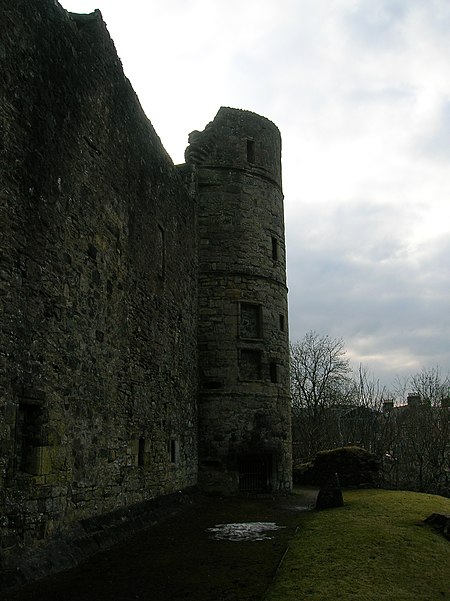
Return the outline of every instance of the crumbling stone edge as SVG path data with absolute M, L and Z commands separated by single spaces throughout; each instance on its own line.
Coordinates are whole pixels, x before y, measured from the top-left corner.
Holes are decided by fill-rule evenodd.
M 0 591 L 18 587 L 26 583 L 75 567 L 82 561 L 122 541 L 136 533 L 146 529 L 177 513 L 187 506 L 199 502 L 202 496 L 196 486 L 131 506 L 121 508 L 112 512 L 76 522 L 73 526 L 41 547 L 24 551 L 18 564 L 14 566 L 0 567 Z

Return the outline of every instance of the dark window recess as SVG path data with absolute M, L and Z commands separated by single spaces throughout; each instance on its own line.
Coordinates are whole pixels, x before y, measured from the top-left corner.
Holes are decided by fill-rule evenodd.
M 219 389 L 223 388 L 223 382 L 221 381 L 209 380 L 205 380 L 203 383 L 203 388 L 205 389 L 212 390 Z
M 265 492 L 270 491 L 271 487 L 272 467 L 272 459 L 271 455 L 259 454 L 255 455 L 241 456 L 239 460 L 239 488 L 241 492 Z
M 165 276 L 166 263 L 165 250 L 165 232 L 163 228 L 158 225 L 157 240 L 157 253 L 158 263 L 159 275 L 163 280 Z
M 20 403 L 18 409 L 16 429 L 16 464 L 19 471 L 32 474 L 37 474 L 39 470 L 37 455 L 37 448 L 43 445 L 42 437 L 43 411 L 41 406 L 32 404 Z
M 169 445 L 170 462 L 173 464 L 177 464 L 178 452 L 178 447 L 177 440 L 173 439 L 171 439 Z
M 276 363 L 275 362 L 271 362 L 270 365 L 270 379 L 272 383 L 277 383 L 278 381 L 278 367 Z
M 242 349 L 240 351 L 239 363 L 239 367 L 240 379 L 249 381 L 260 380 L 261 378 L 261 352 L 256 350 Z
M 223 467 L 221 461 L 217 460 L 204 460 L 206 461 L 202 461 L 202 466 L 205 467 L 214 468 L 218 470 L 223 471 Z
M 255 304 L 241 303 L 240 308 L 240 338 L 261 338 L 261 306 Z
M 276 237 L 272 237 L 271 239 L 272 243 L 272 259 L 277 262 L 279 254 L 278 249 L 278 241 Z
M 247 161 L 250 163 L 255 163 L 255 144 L 254 140 L 248 139 L 247 140 Z
M 141 437 L 140 439 L 139 437 L 138 450 L 138 467 L 144 467 L 145 463 L 145 438 Z
M 285 318 L 283 314 L 279 314 L 279 327 L 280 331 L 284 332 L 285 330 Z
M 88 246 L 88 256 L 94 260 L 97 258 L 98 249 L 94 246 L 95 245 L 90 244 Z

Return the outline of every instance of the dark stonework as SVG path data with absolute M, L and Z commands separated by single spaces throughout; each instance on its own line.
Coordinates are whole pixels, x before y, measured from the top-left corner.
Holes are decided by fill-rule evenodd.
M 221 109 L 211 126 L 191 136 L 186 165 L 174 167 L 124 74 L 100 13 L 72 16 L 53 0 L 0 0 L 2 19 L 0 125 L 0 571 L 16 570 L 26 550 L 27 558 L 53 540 L 61 540 L 84 520 L 95 520 L 199 484 L 225 494 L 252 489 L 290 490 L 290 430 L 288 376 L 287 302 L 279 132 L 270 121 L 246 111 Z M 202 477 L 198 477 L 199 445 Z M 246 356 L 246 372 L 239 373 Z
M 1 102 L 2 147 L 1 152 L 1 279 L 2 337 L 0 499 L 2 555 L 4 563 L 18 550 L 40 544 L 77 520 L 101 514 L 194 485 L 197 481 L 197 410 L 196 403 L 197 259 L 195 206 L 124 75 L 120 63 L 99 12 L 87 19 L 73 18 L 53 2 L 1 2 L 7 53 L 0 76 L 5 97 Z M 175 463 L 170 456 L 171 440 L 179 446 Z
M 190 136 L 191 143 L 186 152 L 187 160 L 197 166 L 198 175 L 199 231 L 199 356 L 200 382 L 199 409 L 199 476 L 202 486 L 213 492 L 289 491 L 291 487 L 291 448 L 289 382 L 289 356 L 287 327 L 280 328 L 280 315 L 287 316 L 287 300 L 283 200 L 281 185 L 281 141 L 279 131 L 272 122 L 251 112 L 223 107 L 204 131 Z M 273 239 L 277 242 L 278 254 L 273 257 Z

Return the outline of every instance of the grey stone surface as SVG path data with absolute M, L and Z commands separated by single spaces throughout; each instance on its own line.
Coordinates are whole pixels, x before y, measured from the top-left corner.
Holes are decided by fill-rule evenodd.
M 197 132 L 186 153 L 187 160 L 198 166 L 199 235 L 199 362 L 200 376 L 199 419 L 200 481 L 210 491 L 266 490 L 287 491 L 291 489 L 291 444 L 288 364 L 287 301 L 283 201 L 281 185 L 281 141 L 279 131 L 270 121 L 251 112 L 222 108 L 203 132 Z

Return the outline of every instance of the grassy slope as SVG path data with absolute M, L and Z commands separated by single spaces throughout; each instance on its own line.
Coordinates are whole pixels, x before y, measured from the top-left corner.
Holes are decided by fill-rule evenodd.
M 339 599 L 346 601 L 421 601 L 450 600 L 450 541 L 423 524 L 422 520 L 434 512 L 450 514 L 450 499 L 432 495 L 393 491 L 371 490 L 348 491 L 344 495 L 345 506 L 338 509 L 307 513 L 302 516 L 299 527 L 273 585 L 267 596 L 267 601 L 332 601 Z

